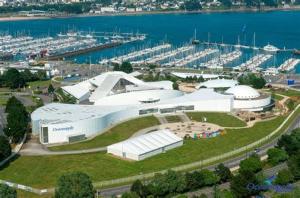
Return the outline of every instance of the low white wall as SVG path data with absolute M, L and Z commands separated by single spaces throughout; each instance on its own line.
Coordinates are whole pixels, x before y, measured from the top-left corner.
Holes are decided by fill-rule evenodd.
M 271 102 L 271 96 L 265 98 L 254 100 L 256 99 L 246 100 L 239 100 L 235 99 L 234 101 L 234 105 L 233 105 L 235 109 L 247 109 L 263 107 L 268 106 Z

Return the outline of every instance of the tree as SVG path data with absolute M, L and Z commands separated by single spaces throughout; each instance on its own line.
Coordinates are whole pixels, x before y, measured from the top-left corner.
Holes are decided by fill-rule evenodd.
M 202 8 L 202 6 L 201 6 L 199 1 L 197 0 L 188 0 L 184 2 L 184 6 L 183 4 L 185 10 L 190 11 L 201 10 Z
M 241 76 L 238 78 L 239 84 L 244 85 L 251 85 L 253 88 L 260 89 L 264 87 L 266 83 L 266 81 L 262 76 L 258 76 L 252 73 L 249 73 L 249 74 Z
M 21 107 L 22 105 L 22 103 L 14 96 L 13 96 L 9 98 L 6 104 L 5 112 L 8 113 L 12 111 L 12 109 Z
M 178 90 L 179 88 L 179 86 L 177 82 L 173 82 L 173 84 L 172 85 L 174 90 Z
M 120 71 L 122 71 L 126 73 L 132 73 L 133 71 L 133 70 L 132 66 L 130 62 L 123 62 L 120 67 Z
M 300 128 L 293 130 L 291 134 L 289 135 L 284 135 L 279 139 L 277 143 L 278 147 L 284 149 L 289 156 L 293 155 L 299 152 L 300 150 Z
M 300 153 L 293 155 L 289 158 L 288 163 L 288 167 L 291 172 L 293 175 L 295 180 L 299 180 L 300 178 Z
M 203 180 L 205 186 L 210 186 L 214 185 L 218 183 L 220 179 L 215 173 L 207 169 L 204 169 L 200 171 L 200 174 L 202 174 Z
M 294 178 L 292 173 L 288 169 L 284 169 L 279 171 L 275 180 L 274 183 L 280 185 L 286 185 L 292 182 L 293 182 Z
M 247 172 L 257 173 L 258 172 L 261 170 L 262 170 L 262 162 L 260 160 L 259 156 L 255 155 L 250 156 L 249 158 L 245 159 L 240 162 L 240 167 L 239 171 L 242 172 L 246 171 Z
M 94 189 L 91 181 L 89 177 L 89 176 L 84 173 L 78 172 L 72 172 L 74 173 L 70 173 L 62 175 L 58 180 L 57 187 L 55 190 L 55 198 L 93 198 L 94 196 Z
M 19 72 L 19 71 L 13 68 L 10 68 L 5 72 L 3 77 L 5 84 L 5 86 L 12 88 L 10 89 L 20 88 L 25 86 L 25 82 L 24 79 Z
M 253 195 L 256 195 L 260 192 L 254 187 L 259 184 L 259 183 L 253 172 L 249 171 L 244 171 L 234 176 L 233 176 L 230 182 L 230 188 L 233 193 L 237 198 L 250 197 Z
M 124 192 L 126 193 L 122 194 L 121 198 L 139 198 L 141 197 L 134 192 Z
M 223 182 L 227 182 L 232 176 L 231 172 L 229 168 L 223 165 L 225 164 L 222 163 L 218 165 L 215 169 L 215 173 L 220 177 L 220 181 Z
M 51 83 L 48 87 L 48 94 L 53 94 L 55 90 L 52 84 Z
M 286 152 L 284 150 L 277 148 L 272 148 L 267 151 L 268 156 L 268 160 L 272 165 L 276 165 L 287 160 L 288 156 Z
M 1 161 L 10 156 L 11 154 L 11 147 L 8 140 L 5 136 L 0 135 L 0 161 Z
M 1 197 L 6 198 L 17 198 L 17 191 L 13 188 L 12 188 L 5 184 L 0 184 L 0 197 L 3 198 Z
M 113 68 L 113 71 L 120 71 L 120 65 L 119 64 L 115 64 Z
M 27 112 L 25 107 L 24 106 L 18 99 L 13 96 L 7 102 L 5 111 L 8 113 L 7 118 L 7 124 L 3 131 L 4 131 L 5 134 L 11 141 L 16 143 L 22 139 L 27 130 L 28 124 L 28 112 Z
M 136 180 L 132 185 L 130 191 L 136 193 L 139 197 L 144 198 L 142 197 L 147 197 L 148 192 L 147 191 L 146 186 L 144 186 L 142 182 L 140 180 Z
M 230 0 L 220 0 L 220 2 L 221 2 L 223 6 L 228 8 L 232 7 L 232 1 Z
M 147 186 L 148 189 L 151 194 L 155 197 L 163 197 L 169 194 L 175 193 L 179 193 L 183 192 L 186 188 L 186 181 L 184 176 L 179 173 L 170 170 L 165 174 L 156 174 L 153 179 Z
M 202 175 L 199 171 L 195 171 L 191 173 L 187 172 L 185 175 L 187 186 L 188 190 L 195 190 L 200 188 L 204 186 L 205 185 L 204 182 L 203 173 Z

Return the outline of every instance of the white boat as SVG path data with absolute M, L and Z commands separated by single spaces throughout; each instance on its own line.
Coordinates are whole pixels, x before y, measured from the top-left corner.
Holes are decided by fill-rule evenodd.
M 272 45 L 269 44 L 263 47 L 263 49 L 264 51 L 269 52 L 277 53 L 279 50 L 280 49 Z

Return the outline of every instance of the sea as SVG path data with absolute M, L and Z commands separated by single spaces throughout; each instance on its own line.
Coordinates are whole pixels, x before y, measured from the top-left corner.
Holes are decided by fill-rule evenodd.
M 13 35 L 24 34 L 36 37 L 51 36 L 55 36 L 59 33 L 71 30 L 91 32 L 115 32 L 142 33 L 147 34 L 147 38 L 143 41 L 126 44 L 110 49 L 72 57 L 71 60 L 80 63 L 89 62 L 96 63 L 104 59 L 128 53 L 135 50 L 158 45 L 159 43 L 166 42 L 170 43 L 174 46 L 181 46 L 190 42 L 196 33 L 197 38 L 201 41 L 206 41 L 231 44 L 237 44 L 239 36 L 240 44 L 253 46 L 254 40 L 254 33 L 256 46 L 261 47 L 271 44 L 279 48 L 294 49 L 300 49 L 300 11 L 271 11 L 267 12 L 229 12 L 215 13 L 171 14 L 153 14 L 139 15 L 117 16 L 90 16 L 66 18 L 57 18 L 30 20 L 14 21 L 4 21 L 0 22 L 0 32 L 5 32 Z M 284 52 L 274 56 L 265 67 L 278 66 L 283 62 L 294 55 L 289 52 Z M 251 50 L 246 50 L 240 61 L 244 62 L 253 56 L 255 52 Z M 296 72 L 300 74 L 300 64 L 296 68 Z

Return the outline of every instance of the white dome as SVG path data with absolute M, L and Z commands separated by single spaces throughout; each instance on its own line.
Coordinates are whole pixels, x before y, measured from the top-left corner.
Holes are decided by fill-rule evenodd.
M 240 85 L 232 87 L 225 91 L 226 94 L 232 94 L 237 99 L 247 99 L 256 98 L 260 96 L 259 92 L 252 88 L 252 87 L 244 85 Z

